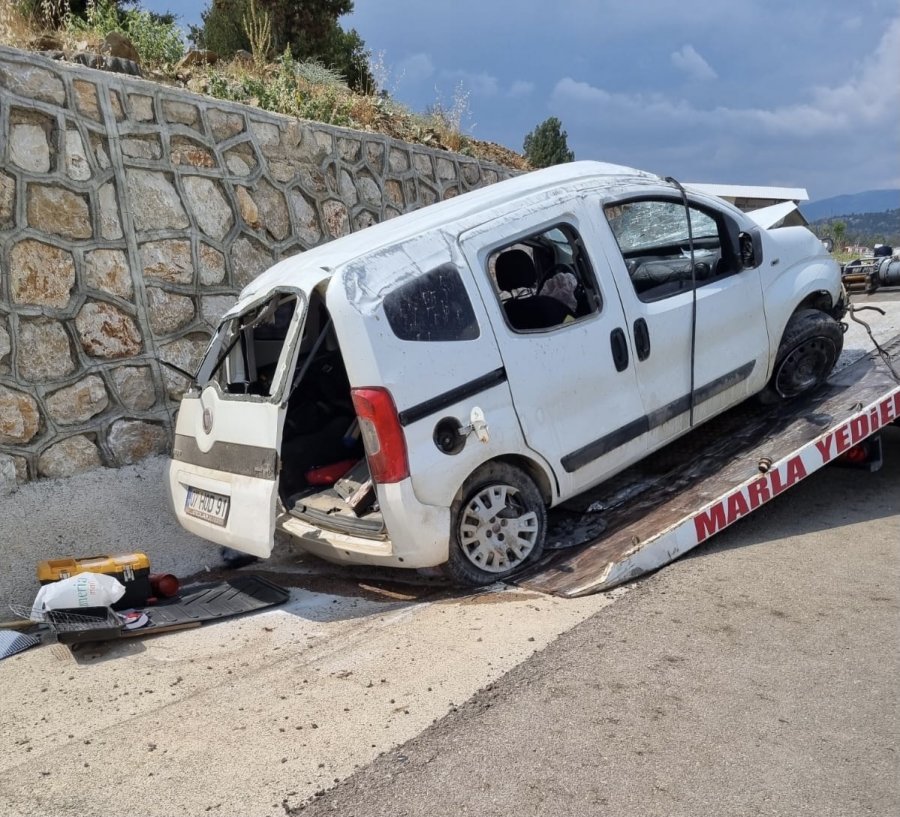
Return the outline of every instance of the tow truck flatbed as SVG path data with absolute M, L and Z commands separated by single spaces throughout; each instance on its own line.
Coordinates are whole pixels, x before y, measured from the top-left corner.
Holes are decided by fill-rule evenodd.
M 883 358 L 875 351 L 835 372 L 826 385 L 812 396 L 767 409 L 752 400 L 727 412 L 607 482 L 551 511 L 547 554 L 541 563 L 518 579 L 519 586 L 565 597 L 576 597 L 607 590 L 671 562 L 804 479 L 900 417 L 900 386 Z M 900 334 L 880 343 L 896 371 L 900 366 Z

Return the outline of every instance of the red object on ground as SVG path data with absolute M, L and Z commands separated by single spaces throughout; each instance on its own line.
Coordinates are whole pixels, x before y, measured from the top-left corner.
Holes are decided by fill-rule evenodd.
M 315 468 L 308 470 L 305 474 L 306 481 L 311 485 L 332 485 L 356 464 L 357 460 L 353 459 L 344 460 L 325 466 Z
M 150 579 L 151 589 L 156 596 L 161 598 L 173 597 L 178 594 L 180 587 L 180 583 L 177 577 L 171 574 L 151 574 Z

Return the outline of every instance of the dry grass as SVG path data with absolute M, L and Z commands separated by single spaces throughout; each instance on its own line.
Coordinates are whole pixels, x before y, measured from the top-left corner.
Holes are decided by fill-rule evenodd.
M 463 132 L 469 112 L 468 94 L 459 86 L 448 105 L 439 99 L 425 114 L 417 114 L 397 103 L 386 93 L 356 94 L 333 71 L 315 63 L 297 63 L 284 55 L 274 63 L 264 63 L 261 58 L 267 48 L 265 22 L 258 16 L 249 22 L 258 36 L 254 56 L 258 60 L 249 65 L 239 60 L 208 65 L 198 65 L 182 71 L 170 65 L 145 66 L 145 77 L 161 83 L 305 119 L 387 135 L 404 141 L 455 152 L 522 170 L 529 168 L 522 155 L 501 146 L 473 139 Z M 35 48 L 42 39 L 51 34 L 60 49 L 68 53 L 79 51 L 98 51 L 102 39 L 91 32 L 68 25 L 56 26 L 53 21 L 65 20 L 68 13 L 68 0 L 43 0 L 33 15 L 25 15 L 11 0 L 0 0 L 0 43 L 23 49 Z M 379 54 L 373 67 L 379 87 L 388 82 L 388 73 Z

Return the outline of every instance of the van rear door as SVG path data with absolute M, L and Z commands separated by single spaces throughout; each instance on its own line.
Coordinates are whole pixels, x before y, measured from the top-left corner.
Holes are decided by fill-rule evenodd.
M 267 292 L 238 311 L 225 317 L 211 343 L 190 390 L 184 395 L 178 416 L 168 482 L 175 512 L 183 527 L 204 538 L 262 558 L 271 554 L 275 527 L 280 447 L 285 415 L 307 303 L 305 294 L 297 288 L 281 287 Z

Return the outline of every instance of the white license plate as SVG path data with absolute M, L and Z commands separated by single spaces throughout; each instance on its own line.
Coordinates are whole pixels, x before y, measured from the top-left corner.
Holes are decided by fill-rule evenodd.
M 230 497 L 210 492 L 189 486 L 185 503 L 185 512 L 189 515 L 194 516 L 219 526 L 225 526 L 227 520 L 230 504 Z

